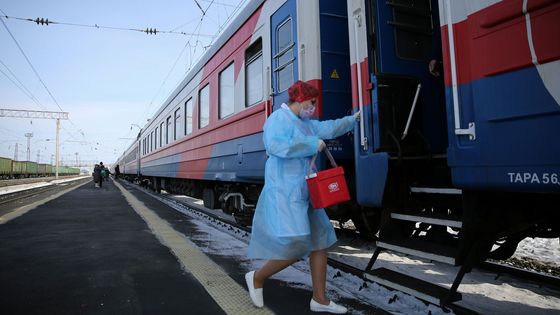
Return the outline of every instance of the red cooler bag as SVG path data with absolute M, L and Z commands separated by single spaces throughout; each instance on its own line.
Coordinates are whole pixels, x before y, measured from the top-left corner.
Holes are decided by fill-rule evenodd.
M 350 197 L 347 185 L 345 179 L 343 167 L 337 166 L 330 152 L 326 148 L 323 150 L 329 159 L 333 168 L 309 174 L 306 178 L 310 197 L 312 205 L 316 209 L 324 208 L 330 206 L 350 200 Z M 312 160 L 310 166 L 310 170 L 314 168 L 315 160 L 317 156 L 316 154 Z

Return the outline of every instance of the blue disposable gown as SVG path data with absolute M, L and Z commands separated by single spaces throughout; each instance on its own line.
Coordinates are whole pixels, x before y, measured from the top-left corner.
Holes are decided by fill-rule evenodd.
M 324 121 L 310 120 L 302 120 L 283 104 L 281 109 L 277 110 L 269 117 L 264 126 L 264 146 L 269 156 L 265 168 L 265 184 L 259 198 L 252 224 L 252 233 L 248 251 L 249 258 L 272 259 L 294 259 L 306 257 L 312 251 L 329 248 L 337 241 L 334 230 L 324 209 L 313 209 L 310 203 L 308 190 L 305 178 L 309 169 L 310 158 L 317 153 L 320 139 L 333 139 L 353 129 L 355 121 L 354 116 L 348 116 L 340 119 Z

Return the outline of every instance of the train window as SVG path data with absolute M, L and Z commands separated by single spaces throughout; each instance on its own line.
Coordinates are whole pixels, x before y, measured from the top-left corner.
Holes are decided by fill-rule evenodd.
M 157 126 L 155 129 L 155 138 L 154 138 L 155 140 L 154 145 L 155 143 L 154 148 L 157 149 L 158 147 L 158 137 L 159 129 Z
M 175 110 L 174 117 L 175 128 L 174 129 L 174 135 L 173 139 L 176 140 L 182 136 L 181 132 L 182 132 L 181 118 L 181 108 L 179 108 Z
M 418 1 L 416 0 L 397 0 L 390 3 L 393 7 L 393 21 L 388 21 L 389 24 L 394 26 L 395 30 L 396 50 L 397 55 L 403 59 L 424 60 L 428 60 L 431 58 L 433 29 L 432 20 L 431 5 L 429 0 Z
M 167 139 L 166 138 L 164 135 L 164 122 L 161 122 L 160 127 L 160 136 L 159 141 L 160 147 L 164 145 L 164 143 L 163 139 Z
M 245 53 L 245 61 L 246 67 L 245 74 L 246 78 L 245 82 L 246 106 L 248 107 L 262 101 L 263 97 L 263 71 L 262 40 L 259 38 L 256 42 L 249 47 Z
M 209 111 L 210 107 L 209 96 L 209 84 L 207 84 L 204 88 L 199 91 L 199 128 L 203 128 L 209 124 Z
M 192 121 L 193 113 L 193 102 L 191 97 L 185 104 L 185 134 L 187 135 L 191 133 L 193 129 L 193 119 Z
M 150 137 L 150 151 L 153 151 L 155 149 L 154 140 L 154 131 L 152 131 Z
M 293 67 L 294 57 L 292 48 L 294 44 L 292 36 L 292 23 L 291 19 L 288 19 L 276 29 L 276 50 L 278 53 L 274 57 L 276 61 L 276 67 L 274 71 L 277 77 L 277 93 L 285 91 L 294 82 L 293 71 Z
M 219 115 L 220 119 L 229 116 L 235 112 L 234 103 L 234 63 L 231 63 L 228 67 L 223 70 L 219 75 Z
M 172 126 L 173 122 L 171 118 L 171 116 L 169 116 L 166 121 L 166 144 L 168 144 L 172 142 L 172 135 L 173 137 L 172 128 L 173 130 Z

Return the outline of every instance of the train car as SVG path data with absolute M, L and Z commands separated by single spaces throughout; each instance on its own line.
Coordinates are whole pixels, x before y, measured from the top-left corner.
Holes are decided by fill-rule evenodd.
M 139 166 L 140 164 L 139 145 L 136 140 L 123 154 L 120 159 L 117 160 L 116 164 L 119 164 L 121 173 L 123 177 L 130 180 L 134 180 L 138 179 L 140 175 L 140 171 Z M 140 133 L 138 137 L 140 137 Z
M 0 157 L 0 178 L 5 179 L 7 179 L 12 177 L 12 165 L 13 161 L 10 159 L 2 157 Z
M 45 164 L 45 172 L 46 176 L 53 176 L 55 171 L 55 167 L 49 164 Z
M 22 178 L 27 177 L 27 165 L 25 161 L 13 161 L 12 166 L 12 177 L 15 178 Z
M 38 166 L 36 162 L 29 161 L 25 161 L 26 165 L 26 177 L 36 177 L 38 173 Z
M 38 163 L 37 166 L 37 175 L 41 177 L 47 176 L 47 168 L 48 164 Z
M 59 175 L 63 176 L 67 176 L 69 172 L 69 167 L 65 166 L 59 166 Z
M 264 179 L 264 166 L 267 158 L 262 140 L 262 127 L 269 114 L 287 100 L 287 88 L 298 79 L 309 81 L 321 90 L 316 119 L 340 118 L 351 113 L 350 79 L 346 4 L 341 1 L 328 0 L 314 1 L 279 0 L 271 1 L 251 1 L 217 40 L 141 131 L 139 138 L 118 162 L 123 174 L 136 174 L 154 190 L 162 190 L 202 198 L 207 208 L 220 208 L 234 215 L 239 222 L 249 225 Z M 349 174 L 353 174 L 353 145 L 349 135 L 327 142 L 336 160 L 346 168 Z
M 461 266 L 451 288 L 433 287 L 425 283 L 433 291 L 404 290 L 431 302 L 446 304 L 461 298 L 456 291 L 464 275 L 476 263 L 488 258 L 505 259 L 513 254 L 519 242 L 526 237 L 558 238 L 560 234 L 560 142 L 554 138 L 560 131 L 560 1 L 416 0 L 383 1 L 351 0 L 348 4 L 353 106 L 361 109 L 362 120 L 355 133 L 355 154 L 357 189 L 357 200 L 367 213 L 373 231 L 380 227 L 376 250 L 368 266 L 367 277 L 382 284 L 403 289 L 411 282 L 406 276 L 383 268 L 372 269 L 379 251 L 388 249 Z
M 80 171 L 80 169 L 78 168 L 71 167 L 67 167 L 67 175 L 70 176 L 74 176 L 79 175 Z

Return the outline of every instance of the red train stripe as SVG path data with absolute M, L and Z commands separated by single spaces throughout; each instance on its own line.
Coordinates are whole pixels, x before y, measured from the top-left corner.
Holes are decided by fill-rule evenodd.
M 457 64 L 457 74 L 458 84 L 465 84 L 486 77 L 533 65 L 530 48 L 525 16 L 522 11 L 522 1 L 497 3 L 471 15 L 465 20 L 453 25 L 456 59 L 462 61 Z M 546 0 L 529 1 L 530 17 L 533 43 L 538 62 L 543 63 L 560 59 L 560 22 L 560 3 Z M 445 75 L 445 82 L 447 86 L 451 85 L 451 78 L 447 26 L 441 27 Z

